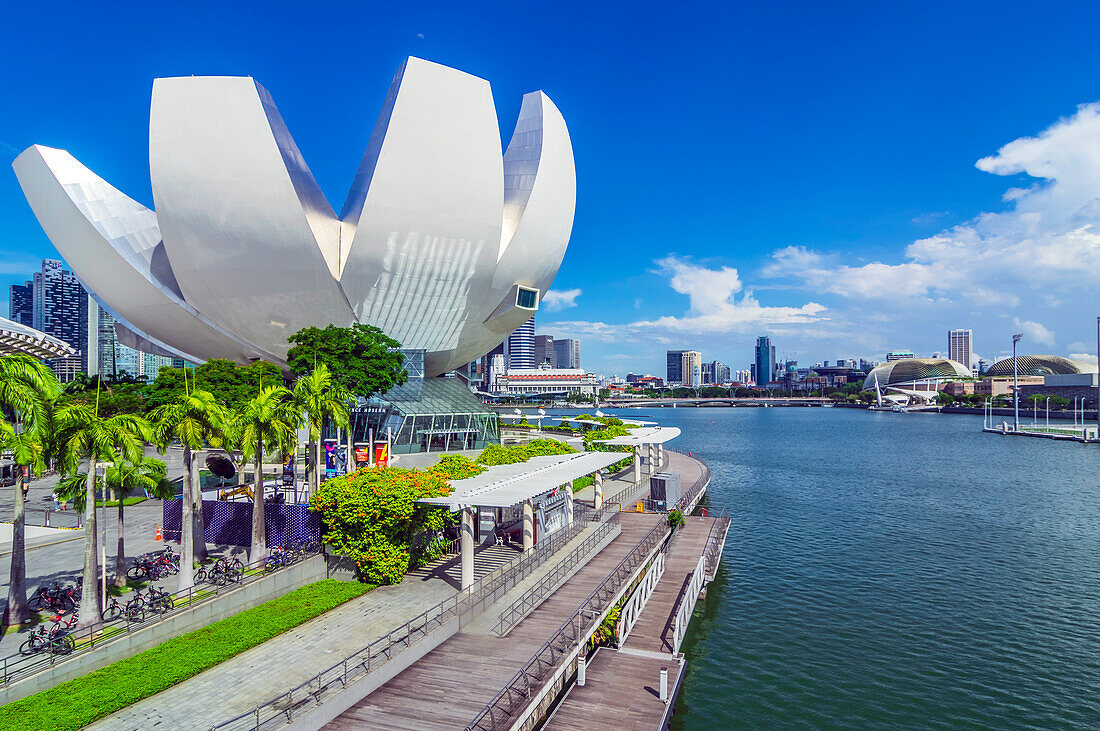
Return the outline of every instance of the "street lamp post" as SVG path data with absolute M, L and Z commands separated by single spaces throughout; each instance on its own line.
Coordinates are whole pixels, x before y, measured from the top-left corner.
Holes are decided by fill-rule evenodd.
M 1049 434 L 1049 405 L 1050 399 L 1049 395 L 1046 399 L 1046 430 Z
M 1018 363 L 1016 355 L 1017 344 L 1023 337 L 1022 333 L 1012 335 L 1013 351 L 1013 358 L 1014 380 L 1013 392 L 1014 412 L 1014 431 L 1019 431 L 1019 406 L 1018 383 Z

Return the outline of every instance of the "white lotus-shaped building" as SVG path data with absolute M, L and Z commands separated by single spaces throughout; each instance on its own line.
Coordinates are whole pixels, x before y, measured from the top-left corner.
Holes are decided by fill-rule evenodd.
M 286 339 L 303 327 L 360 322 L 377 326 L 409 348 L 426 350 L 425 376 L 440 375 L 484 355 L 533 314 L 556 274 L 568 245 L 575 207 L 575 169 L 568 131 L 560 112 L 543 92 L 525 94 L 513 137 L 503 154 L 493 97 L 487 81 L 435 63 L 409 57 L 396 74 L 340 215 L 336 214 L 320 190 L 266 89 L 248 77 L 192 77 L 155 79 L 152 92 L 149 157 L 155 213 L 111 186 L 65 151 L 37 145 L 23 151 L 12 166 L 42 228 L 77 275 L 119 322 L 122 341 L 141 349 L 172 353 L 197 361 L 223 356 L 243 363 L 262 358 L 282 365 L 290 345 Z

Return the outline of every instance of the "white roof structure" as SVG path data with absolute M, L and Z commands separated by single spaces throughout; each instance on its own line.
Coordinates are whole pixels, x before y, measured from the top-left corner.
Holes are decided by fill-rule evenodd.
M 637 427 L 640 426 L 654 426 L 659 423 L 655 421 L 651 421 L 630 419 L 619 417 L 615 417 L 620 419 L 624 424 Z
M 655 426 L 632 429 L 628 435 L 597 441 L 614 446 L 637 446 L 651 444 L 662 444 L 675 438 L 681 434 L 681 430 L 676 427 L 666 427 Z
M 5 318 L 0 318 L 0 355 L 24 354 L 39 358 L 54 358 L 74 355 L 76 350 L 60 339 Z
M 513 135 L 503 150 L 495 101 L 487 80 L 412 56 L 397 70 L 340 213 L 327 201 L 268 91 L 251 77 L 222 76 L 158 78 L 152 82 L 148 155 L 154 211 L 125 195 L 62 150 L 35 145 L 25 150 L 12 164 L 22 189 L 46 234 L 72 268 L 131 334 L 198 361 L 226 356 L 244 364 L 258 357 L 285 366 L 289 336 L 304 327 L 361 323 L 377 326 L 407 349 L 425 349 L 425 376 L 440 376 L 488 352 L 534 315 L 561 265 L 572 230 L 576 198 L 576 172 L 569 132 L 560 111 L 541 90 L 524 95 Z M 327 102 L 315 106 L 327 114 Z
M 421 502 L 449 507 L 452 512 L 468 506 L 510 507 L 622 460 L 626 455 L 620 452 L 582 452 L 564 455 L 553 455 L 534 457 L 526 462 L 489 467 L 485 472 L 474 477 L 450 482 L 452 493 L 445 497 L 421 499 Z

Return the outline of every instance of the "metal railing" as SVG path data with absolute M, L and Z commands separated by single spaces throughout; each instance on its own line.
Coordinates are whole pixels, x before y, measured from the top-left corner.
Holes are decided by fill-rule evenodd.
M 510 726 L 513 719 L 527 707 L 534 693 L 539 690 L 546 677 L 558 668 L 563 660 L 580 651 L 580 644 L 586 641 L 606 611 L 610 608 L 619 592 L 626 586 L 635 570 L 646 561 L 650 553 L 668 534 L 667 522 L 659 520 L 619 564 L 497 694 L 466 727 L 466 731 L 476 729 L 487 731 Z
M 79 529 L 84 527 L 84 516 L 82 512 L 71 510 L 56 510 L 52 508 L 34 508 L 26 507 L 25 512 L 25 525 L 69 529 Z
M 599 542 L 606 538 L 619 523 L 619 516 L 616 512 L 609 521 L 603 523 L 579 546 L 575 548 L 534 586 L 527 591 L 500 614 L 496 633 L 502 636 L 513 627 L 544 600 L 546 596 L 552 592 L 560 581 L 576 566 L 584 561 Z
M 705 573 L 707 580 L 713 580 L 722 555 L 725 540 L 731 521 L 728 510 L 724 508 L 721 514 L 713 524 L 709 535 L 704 553 L 705 561 Z
M 563 547 L 587 527 L 586 521 L 575 520 L 568 528 L 556 532 L 506 565 L 479 579 L 472 585 L 429 609 L 302 683 L 245 713 L 213 726 L 210 730 L 277 728 L 291 723 L 299 715 L 319 705 L 328 697 L 367 676 L 401 653 L 453 620 L 458 620 L 459 628 L 534 571 L 538 566 Z
M 679 653 L 680 647 L 689 624 L 699 595 L 704 583 L 705 557 L 701 556 L 690 578 L 687 588 L 675 616 L 673 631 L 673 654 Z
M 191 608 L 208 602 L 227 592 L 261 579 L 269 574 L 295 564 L 285 564 L 267 571 L 265 559 L 246 565 L 239 580 L 220 587 L 213 585 L 195 586 L 166 595 L 171 598 L 172 608 L 141 621 L 135 621 L 126 615 L 126 594 L 118 597 L 123 616 L 85 628 L 66 632 L 75 641 L 75 648 L 70 654 L 59 656 L 49 652 L 28 656 L 17 654 L 5 657 L 2 661 L 0 684 L 4 687 L 40 672 L 65 663 L 95 648 L 124 637 L 130 632 L 154 627 L 169 618 Z
M 630 597 L 624 604 L 616 629 L 616 633 L 618 646 L 622 646 L 639 617 L 642 610 L 655 589 L 665 570 L 665 563 L 666 551 L 659 552 L 639 584 Z

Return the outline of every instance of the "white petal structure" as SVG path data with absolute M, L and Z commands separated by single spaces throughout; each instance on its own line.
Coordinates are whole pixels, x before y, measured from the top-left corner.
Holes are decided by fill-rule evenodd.
M 23 191 L 48 236 L 73 269 L 120 320 L 127 337 L 198 360 L 224 356 L 242 363 L 261 358 L 282 364 L 290 345 L 286 338 L 303 327 L 361 322 L 378 326 L 406 347 L 426 350 L 426 375 L 440 375 L 488 352 L 534 313 L 560 266 L 571 232 L 575 203 L 575 170 L 568 132 L 560 112 L 541 91 L 525 95 L 512 142 L 503 155 L 493 97 L 487 81 L 438 64 L 409 57 L 394 78 L 341 214 L 338 218 L 317 185 L 267 91 L 249 77 L 185 77 L 154 81 L 150 125 L 150 167 L 155 213 L 116 190 L 63 151 L 34 145 L 13 163 Z

